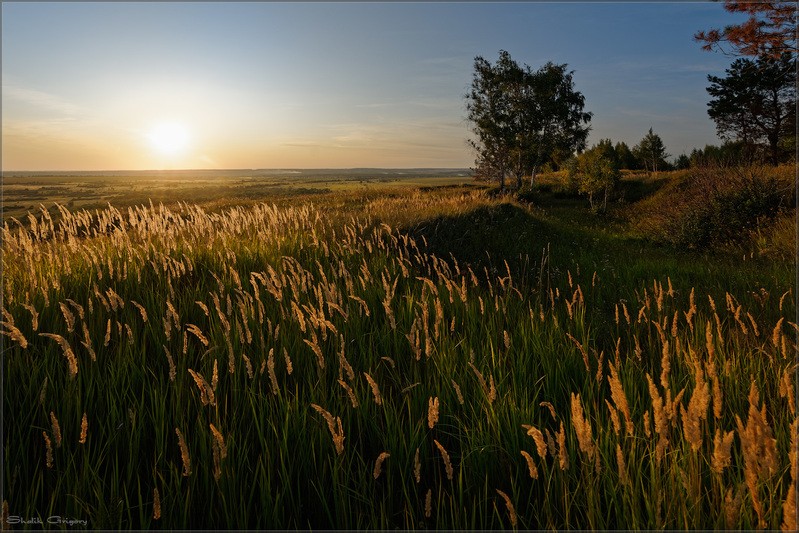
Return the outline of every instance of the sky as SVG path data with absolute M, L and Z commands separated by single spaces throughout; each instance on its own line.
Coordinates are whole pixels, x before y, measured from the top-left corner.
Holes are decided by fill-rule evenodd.
M 292 3 L 266 2 L 226 3 L 28 3 L 2 2 L 2 170 L 124 170 L 186 168 L 237 168 L 470 167 L 475 159 L 465 140 L 470 136 L 464 98 L 472 79 L 474 57 L 480 55 L 493 62 L 504 49 L 519 63 L 538 69 L 548 61 L 567 64 L 574 73 L 574 87 L 585 96 L 585 110 L 593 113 L 589 146 L 606 137 L 633 146 L 653 127 L 673 156 L 719 142 L 707 113 L 707 75 L 722 75 L 734 58 L 703 50 L 691 37 L 698 31 L 740 22 L 719 3 L 592 2 Z

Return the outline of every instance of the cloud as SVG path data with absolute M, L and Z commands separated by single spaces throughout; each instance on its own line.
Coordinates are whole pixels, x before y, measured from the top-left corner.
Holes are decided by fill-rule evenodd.
M 4 100 L 7 98 L 13 101 L 20 102 L 32 106 L 41 110 L 68 116 L 73 116 L 81 113 L 81 108 L 65 99 L 53 94 L 28 88 L 21 87 L 13 85 L 3 85 L 2 91 Z

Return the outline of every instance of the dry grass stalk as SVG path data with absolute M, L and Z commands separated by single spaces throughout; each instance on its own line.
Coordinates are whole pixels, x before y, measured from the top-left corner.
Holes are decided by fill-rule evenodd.
M 74 331 L 75 317 L 69 309 L 67 305 L 59 301 L 59 307 L 61 311 L 67 325 L 67 329 L 70 333 Z
M 796 416 L 796 401 L 793 384 L 794 378 L 794 373 L 790 371 L 790 367 L 787 367 L 783 373 L 780 380 L 778 392 L 780 398 L 785 398 L 788 403 L 789 410 L 792 416 Z
M 104 347 L 108 347 L 109 344 L 111 339 L 111 319 L 108 319 L 107 323 L 106 332 L 104 340 Z M 171 340 L 171 333 L 167 330 L 166 332 L 167 340 Z
M 201 301 L 195 301 L 195 302 L 201 309 L 207 318 L 208 316 L 209 318 L 210 314 L 209 309 L 206 304 Z
M 246 354 L 247 353 L 242 353 L 241 355 L 243 360 L 245 364 L 245 368 L 248 376 L 248 378 L 252 380 L 254 376 L 254 371 L 252 363 L 250 359 Z
M 702 437 L 701 422 L 706 419 L 707 411 L 710 401 L 709 387 L 702 374 L 698 371 L 695 376 L 696 381 L 696 385 L 688 405 L 687 409 L 683 415 L 683 427 L 685 438 L 691 445 L 692 450 L 696 452 L 700 449 L 703 440 Z
M 39 336 L 50 338 L 58 342 L 68 363 L 70 378 L 74 379 L 78 372 L 78 364 L 77 359 L 68 342 L 65 338 L 57 334 L 45 333 L 40 333 Z
M 218 362 L 215 358 L 214 360 L 212 374 L 211 388 L 215 394 L 217 387 L 219 374 L 218 373 Z
M 706 368 L 709 379 L 710 378 L 712 385 L 712 390 L 713 412 L 716 420 L 720 420 L 722 416 L 723 402 L 723 394 L 721 389 L 715 362 L 715 359 L 710 359 L 706 364 Z
M 87 415 L 84 411 L 81 422 L 81 431 L 79 440 L 79 444 L 85 444 L 86 442 L 88 431 L 88 424 Z
M 515 509 L 508 495 L 502 491 L 496 488 L 496 491 L 503 499 L 507 508 L 511 524 L 511 526 L 515 528 L 518 524 L 518 520 Z
M 210 422 L 209 426 L 214 438 L 214 442 L 219 449 L 222 460 L 227 457 L 227 448 L 225 443 L 224 438 L 220 431 Z
M 338 455 L 341 455 L 344 451 L 344 446 L 343 444 L 345 439 L 340 417 L 333 417 L 330 413 L 320 406 L 316 404 L 311 404 L 311 407 L 321 414 L 325 419 Z
M 421 467 L 420 454 L 420 450 L 418 447 L 414 456 L 414 477 L 417 484 L 421 482 Z
M 206 347 L 209 345 L 209 341 L 204 335 L 198 326 L 188 323 L 186 326 L 187 331 L 191 333 Z
M 129 301 L 139 312 L 143 323 L 147 323 L 148 317 L 147 313 L 145 309 L 142 305 L 137 302 L 133 300 Z
M 153 492 L 153 519 L 158 521 L 161 517 L 161 506 L 160 495 L 157 487 L 154 487 Z
M 53 468 L 53 454 L 51 441 L 49 437 L 45 431 L 41 431 L 45 442 L 46 454 L 46 464 L 47 468 Z
M 346 392 L 351 402 L 353 408 L 357 408 L 359 404 L 352 388 L 343 380 L 337 380 L 340 385 Z
M 652 405 L 653 409 L 655 430 L 658 434 L 659 438 L 656 448 L 656 460 L 659 462 L 662 458 L 668 445 L 668 438 L 667 434 L 668 428 L 668 419 L 665 412 L 663 400 L 659 392 L 650 375 L 647 372 L 646 376 L 648 381 L 650 395 L 652 400 Z
M 377 405 L 382 405 L 382 398 L 377 384 L 371 376 L 367 372 L 363 372 L 364 375 L 370 386 L 373 393 L 374 400 Z
M 56 447 L 60 447 L 62 442 L 62 438 L 60 426 L 59 422 L 53 411 L 50 412 L 50 417 L 52 432 L 56 443 Z
M 183 466 L 183 470 L 182 474 L 185 478 L 191 475 L 191 463 L 188 448 L 185 441 L 184 437 L 179 428 L 175 428 L 176 434 L 178 438 L 178 443 L 181 453 L 181 457 Z
M 527 430 L 527 435 L 532 437 L 536 445 L 538 455 L 543 459 L 546 459 L 547 451 L 547 444 L 544 436 L 542 432 L 535 427 L 531 425 L 523 425 L 522 427 Z
M 200 398 L 203 405 L 216 405 L 216 401 L 213 388 L 208 383 L 203 376 L 191 369 L 187 369 L 194 380 L 195 383 L 200 392 Z
M 590 366 L 589 362 L 588 353 L 579 341 L 569 333 L 566 333 L 566 336 L 576 345 L 580 352 L 582 356 L 587 373 L 590 372 Z
M 177 370 L 175 367 L 175 361 L 172 357 L 172 353 L 169 353 L 169 349 L 164 345 L 164 353 L 166 353 L 166 358 L 169 363 L 169 381 L 174 382 L 177 374 Z
M 744 459 L 744 478 L 752 500 L 752 504 L 758 516 L 760 528 L 766 527 L 763 505 L 759 495 L 759 488 L 762 479 L 769 477 L 775 472 L 778 467 L 776 441 L 766 418 L 766 406 L 764 402 L 762 409 L 758 410 L 759 392 L 753 380 L 750 388 L 749 401 L 749 410 L 746 425 L 741 421 L 740 417 L 736 415 L 736 422 Z
M 26 349 L 28 346 L 28 342 L 20 330 L 11 323 L 7 321 L 0 321 L 0 325 L 1 325 L 7 329 L 7 331 L 0 331 L 0 334 L 5 335 L 9 337 L 14 341 L 18 343 L 22 349 Z
M 571 420 L 577 436 L 580 450 L 585 453 L 589 460 L 593 458 L 596 451 L 594 446 L 590 422 L 586 419 L 581 401 L 580 394 L 571 393 Z
M 439 419 L 439 401 L 438 397 L 429 397 L 428 414 L 427 416 L 429 429 L 433 429 L 435 425 Z
M 270 348 L 267 358 L 266 365 L 270 382 L 270 384 L 273 395 L 278 395 L 279 389 L 275 368 L 274 348 Z M 248 369 L 248 374 L 250 372 L 249 358 L 248 360 L 244 354 L 243 356 L 245 359 L 245 363 Z
M 228 371 L 232 376 L 235 372 L 235 358 L 231 341 L 229 335 L 226 334 L 226 340 L 228 355 Z
M 521 454 L 526 460 L 530 477 L 534 479 L 538 479 L 538 472 L 537 468 L 534 463 L 533 458 L 529 453 L 524 450 L 521 450 Z
M 661 362 L 661 370 L 660 381 L 662 386 L 664 390 L 668 390 L 669 388 L 668 378 L 670 371 L 671 366 L 670 361 L 669 341 L 664 339 L 663 344 Z
M 605 398 L 605 402 L 608 408 L 614 432 L 618 437 L 621 431 L 621 425 L 617 409 Z
M 557 438 L 558 445 L 559 463 L 560 468 L 564 471 L 568 470 L 569 466 L 568 455 L 568 451 L 566 447 L 566 441 L 565 430 L 563 422 L 561 421 Z
M 286 350 L 285 346 L 283 350 L 284 360 L 286 364 L 286 371 L 288 375 L 292 375 L 293 369 L 292 362 L 289 356 L 287 349 Z
M 650 410 L 649 412 L 648 410 L 644 412 L 643 419 L 643 426 L 644 432 L 647 438 L 651 438 L 650 419 Z
M 432 489 L 428 489 L 425 498 L 425 509 L 424 513 L 426 518 L 430 518 L 432 513 Z
M 790 485 L 785 499 L 783 503 L 783 521 L 781 525 L 781 531 L 792 532 L 797 531 L 797 508 L 796 481 L 794 480 Z
M 461 390 L 459 386 L 455 380 L 451 380 L 451 381 L 456 393 L 459 402 L 462 406 L 464 403 L 464 398 L 462 394 Z
M 38 323 L 39 313 L 33 305 L 27 304 L 23 304 L 23 307 L 29 311 L 31 315 L 32 323 L 32 328 L 35 332 L 38 328 Z
M 353 381 L 355 379 L 355 375 L 354 370 L 347 359 L 345 355 L 345 341 L 343 335 L 339 335 L 339 379 L 343 379 L 343 374 L 346 372 L 349 381 Z
M 773 345 L 776 349 L 780 349 L 780 342 L 782 335 L 782 325 L 784 321 L 784 317 L 781 317 L 773 329 L 772 334 L 771 340 Z
M 382 470 L 382 465 L 385 460 L 391 456 L 388 452 L 382 452 L 377 458 L 375 464 L 373 475 L 374 479 L 377 480 L 381 474 Z
M 449 480 L 453 480 L 454 471 L 450 459 L 449 455 L 443 446 L 436 440 L 434 440 L 434 444 L 439 450 L 442 456 L 445 466 L 446 473 Z
M 627 434 L 631 436 L 633 435 L 634 428 L 626 395 L 620 380 L 616 366 L 609 362 L 610 376 L 608 376 L 608 380 L 611 392 L 611 397 L 617 409 L 621 412 L 624 417 Z
M 723 473 L 723 470 L 731 464 L 731 456 L 730 452 L 734 437 L 734 431 L 724 432 L 720 429 L 717 428 L 714 439 L 714 451 L 711 464 L 712 471 L 719 475 Z
M 41 390 L 40 390 L 38 402 L 42 407 L 45 401 L 49 379 L 46 375 Z
M 547 401 L 544 401 L 539 403 L 540 408 L 541 407 L 546 407 L 554 421 L 557 421 L 557 415 L 555 411 L 554 407 L 551 403 Z

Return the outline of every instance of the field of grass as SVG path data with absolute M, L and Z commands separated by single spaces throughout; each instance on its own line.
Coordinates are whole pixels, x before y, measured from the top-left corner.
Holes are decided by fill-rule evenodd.
M 688 250 L 640 238 L 623 219 L 591 216 L 583 201 L 541 189 L 526 204 L 454 178 L 443 188 L 434 180 L 407 186 L 347 188 L 250 199 L 236 206 L 210 198 L 178 203 L 36 212 L 5 224 L 3 232 L 4 516 L 22 520 L 59 516 L 84 522 L 88 528 L 537 529 L 795 529 L 797 429 L 795 376 L 797 327 L 794 261 L 737 250 Z M 630 185 L 643 202 L 659 188 L 643 183 Z

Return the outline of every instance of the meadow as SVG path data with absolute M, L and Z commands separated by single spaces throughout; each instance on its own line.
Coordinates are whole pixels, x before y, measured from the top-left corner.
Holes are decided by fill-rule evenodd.
M 774 252 L 777 232 L 763 229 L 743 245 L 695 249 L 646 235 L 658 223 L 652 204 L 679 176 L 625 177 L 622 197 L 608 216 L 591 215 L 584 200 L 561 192 L 559 175 L 543 176 L 537 189 L 514 199 L 460 176 L 367 177 L 287 182 L 264 180 L 247 194 L 226 194 L 191 183 L 186 190 L 165 183 L 162 202 L 96 195 L 91 206 L 51 207 L 45 193 L 20 192 L 19 209 L 38 208 L 3 218 L 4 515 L 20 521 L 60 516 L 105 529 L 795 529 L 797 464 L 795 259 Z

